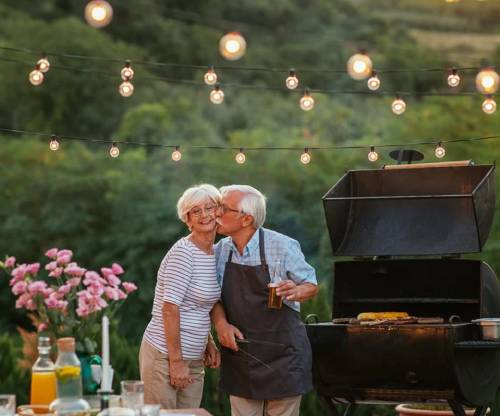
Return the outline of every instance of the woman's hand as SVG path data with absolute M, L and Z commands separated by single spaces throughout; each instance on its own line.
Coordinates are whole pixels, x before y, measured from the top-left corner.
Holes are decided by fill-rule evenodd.
M 190 377 L 190 373 L 189 368 L 185 361 L 181 360 L 169 360 L 169 364 L 170 384 L 175 388 L 179 389 L 183 389 L 195 381 Z
M 219 351 L 216 345 L 213 340 L 209 339 L 207 343 L 206 349 L 204 355 L 204 362 L 205 366 L 212 368 L 218 368 L 220 365 L 221 360 L 221 356 Z

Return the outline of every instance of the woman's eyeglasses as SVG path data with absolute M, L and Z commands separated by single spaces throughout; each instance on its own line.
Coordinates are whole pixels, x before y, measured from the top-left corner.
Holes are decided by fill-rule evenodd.
M 209 215 L 210 215 L 216 212 L 218 208 L 218 205 L 208 205 L 201 208 L 202 207 L 195 207 L 188 212 L 192 215 L 192 216 L 197 218 L 201 217 L 202 213 L 204 212 Z

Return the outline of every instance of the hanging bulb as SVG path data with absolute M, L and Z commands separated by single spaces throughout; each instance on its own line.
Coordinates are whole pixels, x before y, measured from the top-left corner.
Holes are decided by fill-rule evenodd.
M 378 154 L 375 150 L 375 147 L 373 146 L 371 146 L 370 151 L 368 154 L 368 159 L 370 162 L 374 162 L 378 160 L 379 155 Z
M 448 74 L 447 82 L 450 87 L 455 88 L 453 87 L 458 87 L 460 83 L 460 77 L 458 74 L 456 69 L 452 69 L 449 75 Z
M 314 101 L 313 97 L 309 95 L 309 91 L 306 89 L 303 96 L 300 99 L 299 104 L 301 109 L 305 111 L 309 111 L 314 108 Z
M 29 81 L 32 85 L 37 86 L 41 85 L 43 83 L 44 77 L 43 73 L 40 70 L 38 65 L 37 63 L 34 70 L 32 70 L 29 74 Z
M 406 104 L 404 100 L 399 97 L 395 97 L 397 98 L 392 102 L 391 107 L 394 114 L 399 115 L 403 114 L 405 112 L 406 108 Z
M 373 70 L 370 78 L 368 79 L 367 84 L 368 88 L 373 91 L 378 90 L 380 86 L 380 80 L 375 70 Z
M 110 149 L 109 153 L 111 157 L 116 158 L 119 156 L 120 152 L 120 151 L 116 143 L 113 143 L 111 148 Z
M 214 85 L 217 81 L 218 77 L 214 70 L 213 66 L 211 66 L 204 75 L 204 80 L 205 84 L 210 85 Z
M 121 73 L 121 77 L 123 81 L 127 81 L 131 80 L 134 76 L 134 71 L 131 67 L 131 63 L 128 59 L 125 63 L 125 66 L 122 68 Z
M 210 97 L 209 95 L 210 101 L 214 104 L 221 104 L 224 100 L 224 94 L 222 90 L 218 84 L 216 84 L 214 88 L 210 93 Z
M 500 78 L 497 72 L 492 68 L 484 68 L 477 74 L 476 79 L 476 87 L 479 92 L 486 95 L 495 93 L 498 89 Z
M 49 144 L 49 149 L 52 151 L 56 151 L 58 150 L 60 145 L 58 139 L 57 141 L 57 136 L 53 135 L 51 136 L 51 140 Z
M 50 63 L 47 58 L 46 55 L 44 55 L 37 61 L 37 65 L 40 71 L 44 73 L 48 72 L 50 68 Z
M 243 148 L 240 148 L 239 153 L 237 153 L 235 157 L 235 161 L 239 164 L 244 164 L 246 160 L 246 157 L 243 151 Z
M 119 93 L 124 97 L 130 97 L 134 92 L 134 87 L 132 83 L 128 81 L 125 81 L 121 83 L 119 87 Z
M 446 152 L 445 148 L 443 147 L 441 142 L 440 142 L 436 145 L 435 152 L 435 156 L 438 158 L 442 158 L 445 156 Z
M 179 149 L 179 146 L 175 146 L 175 150 L 173 151 L 171 156 L 173 161 L 175 161 L 176 162 L 181 160 L 182 156 L 182 154 Z
M 286 79 L 285 83 L 287 88 L 291 90 L 293 90 L 297 88 L 299 84 L 299 81 L 297 77 L 294 69 L 290 69 L 289 71 L 289 75 Z
M 308 148 L 304 148 L 304 152 L 301 154 L 300 158 L 300 162 L 303 164 L 309 164 L 311 160 L 311 156 L 309 153 L 309 152 Z
M 90 26 L 97 28 L 101 28 L 107 26 L 111 22 L 113 14 L 113 10 L 111 6 L 107 1 L 103 0 L 92 0 L 86 5 L 84 15 L 87 22 Z
M 483 101 L 482 105 L 482 109 L 484 113 L 488 114 L 492 114 L 496 111 L 497 105 L 495 101 L 492 97 L 491 95 L 488 95 L 486 99 Z
M 240 59 L 245 53 L 246 49 L 246 42 L 242 35 L 236 32 L 230 32 L 222 37 L 219 42 L 219 51 L 224 58 L 232 61 Z
M 353 79 L 358 80 L 364 79 L 368 77 L 372 72 L 373 64 L 370 58 L 365 51 L 360 51 L 360 52 L 350 57 L 347 63 L 347 72 Z

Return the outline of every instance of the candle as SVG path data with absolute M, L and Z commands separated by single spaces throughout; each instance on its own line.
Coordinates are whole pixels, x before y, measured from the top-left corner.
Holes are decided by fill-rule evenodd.
M 109 335 L 109 320 L 107 316 L 103 316 L 102 321 L 102 371 L 101 390 L 109 391 L 110 387 L 110 374 L 109 372 L 110 368 Z

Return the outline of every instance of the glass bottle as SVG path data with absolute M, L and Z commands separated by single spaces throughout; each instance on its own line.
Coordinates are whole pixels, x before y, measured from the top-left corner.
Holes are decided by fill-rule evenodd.
M 59 338 L 57 342 L 58 348 L 58 357 L 55 364 L 55 369 L 57 384 L 57 399 L 50 404 L 50 410 L 58 416 L 88 416 L 90 413 L 90 407 L 87 401 L 82 399 L 82 390 L 81 367 L 75 352 L 75 339 L 69 338 Z
M 48 405 L 56 399 L 56 382 L 55 367 L 50 357 L 50 348 L 51 350 L 50 338 L 46 337 L 39 337 L 38 340 L 38 347 L 37 347 L 39 355 L 32 368 L 30 404 L 33 405 Z

